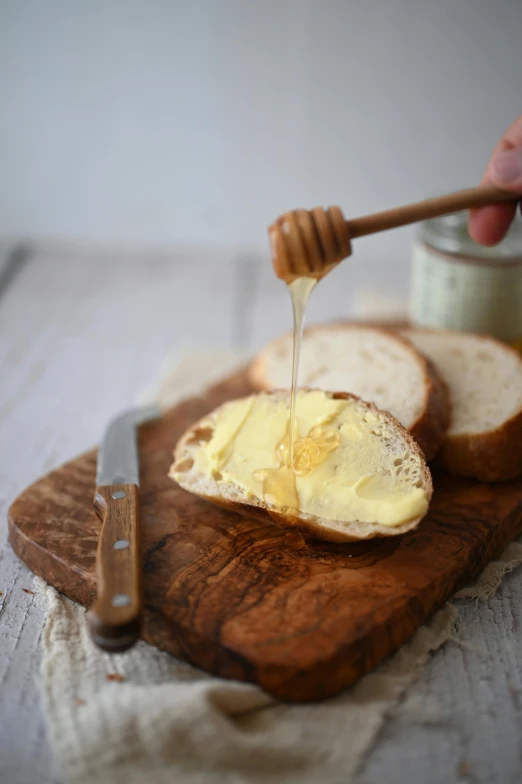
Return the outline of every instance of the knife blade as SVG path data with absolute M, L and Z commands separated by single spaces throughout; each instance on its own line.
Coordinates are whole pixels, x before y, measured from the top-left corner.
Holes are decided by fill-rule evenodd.
M 131 647 L 139 637 L 142 610 L 139 499 L 139 462 L 137 442 L 137 426 L 156 418 L 161 414 L 159 406 L 154 405 L 129 410 L 119 415 L 109 423 L 98 452 L 94 506 L 102 525 L 98 543 L 96 562 L 96 599 L 88 614 L 88 622 L 91 638 L 99 647 L 108 652 L 121 652 Z

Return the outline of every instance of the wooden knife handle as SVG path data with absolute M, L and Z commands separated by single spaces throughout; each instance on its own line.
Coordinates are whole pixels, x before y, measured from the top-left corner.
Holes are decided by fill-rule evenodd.
M 521 197 L 511 192 L 503 191 L 492 185 L 482 185 L 477 187 L 467 189 L 381 212 L 368 215 L 347 221 L 348 229 L 351 239 L 362 236 L 432 218 L 446 215 L 463 210 L 508 201 L 517 201 Z
M 95 509 L 102 522 L 96 557 L 97 597 L 88 614 L 88 621 L 91 637 L 99 647 L 108 652 L 121 652 L 131 647 L 139 637 L 142 610 L 139 505 L 139 488 L 133 484 L 97 486 L 95 497 Z

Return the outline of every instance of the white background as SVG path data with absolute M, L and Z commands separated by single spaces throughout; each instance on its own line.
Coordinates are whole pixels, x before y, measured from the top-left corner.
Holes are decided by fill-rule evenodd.
M 300 206 L 339 203 L 348 217 L 476 182 L 498 135 L 522 109 L 522 2 L 518 0 L 358 0 L 88 0 L 0 0 L 0 235 L 139 247 L 231 247 L 267 251 L 266 225 L 282 211 Z M 363 255 L 409 254 L 410 233 L 404 230 L 360 241 Z

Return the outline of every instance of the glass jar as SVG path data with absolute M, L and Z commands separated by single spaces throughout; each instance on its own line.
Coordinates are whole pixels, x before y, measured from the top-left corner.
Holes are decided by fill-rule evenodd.
M 472 240 L 467 229 L 468 213 L 463 212 L 440 218 L 432 219 L 421 224 L 420 233 L 414 245 L 410 294 L 410 321 L 417 326 L 438 327 L 486 334 L 522 347 L 522 221 L 518 214 L 504 240 L 492 248 L 483 247 Z

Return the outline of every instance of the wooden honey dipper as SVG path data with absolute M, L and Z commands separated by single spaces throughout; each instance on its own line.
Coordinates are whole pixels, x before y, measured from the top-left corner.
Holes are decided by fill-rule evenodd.
M 316 208 L 309 210 L 299 209 L 282 214 L 269 228 L 269 232 L 274 270 L 279 278 L 289 283 L 299 277 L 321 278 L 342 260 L 351 254 L 351 239 L 358 237 L 471 208 L 518 199 L 515 194 L 501 190 L 491 185 L 484 185 L 346 221 L 340 207 Z

